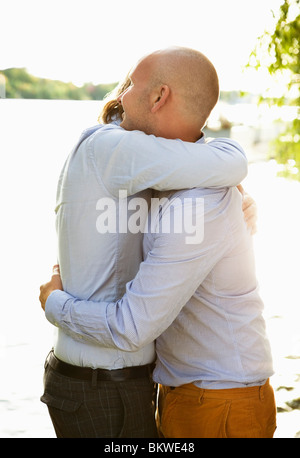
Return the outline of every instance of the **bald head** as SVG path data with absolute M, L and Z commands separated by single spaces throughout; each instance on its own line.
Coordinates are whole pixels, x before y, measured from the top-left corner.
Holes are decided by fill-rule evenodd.
M 198 51 L 189 48 L 179 47 L 172 47 L 157 51 L 144 58 L 152 62 L 153 68 L 151 73 L 150 84 L 154 86 L 165 84 L 169 86 L 176 99 L 180 103 L 176 108 L 192 122 L 197 124 L 200 129 L 205 125 L 206 121 L 217 102 L 219 97 L 219 85 L 217 73 L 213 65 L 206 56 Z
M 141 130 L 148 134 L 169 138 L 178 138 L 188 141 L 197 141 L 201 136 L 201 130 L 204 126 L 211 111 L 217 102 L 219 95 L 218 77 L 213 65 L 202 53 L 188 48 L 178 47 L 173 47 L 154 52 L 141 59 L 130 73 L 130 86 L 119 96 L 118 100 L 124 111 L 121 126 L 128 130 Z

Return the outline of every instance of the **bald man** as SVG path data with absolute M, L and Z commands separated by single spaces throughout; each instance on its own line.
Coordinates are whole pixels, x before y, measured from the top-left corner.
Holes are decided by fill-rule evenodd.
M 69 158 L 63 171 L 58 187 L 57 220 L 59 247 L 59 261 L 65 292 L 54 291 L 68 296 L 67 304 L 71 303 L 68 294 L 86 300 L 115 302 L 125 293 L 126 283 L 136 275 L 142 260 L 143 229 L 137 232 L 131 223 L 147 217 L 148 208 L 142 204 L 153 196 L 149 189 L 166 190 L 200 187 L 221 187 L 223 191 L 239 183 L 245 174 L 245 157 L 239 145 L 228 139 L 215 140 L 210 143 L 204 143 L 202 128 L 218 97 L 218 80 L 212 65 L 201 53 L 181 48 L 158 51 L 142 59 L 131 72 L 131 85 L 119 96 L 125 112 L 120 127 L 111 125 L 94 129 L 86 134 Z M 154 337 L 133 351 L 100 344 L 94 340 L 94 334 L 101 323 L 91 315 L 82 316 L 68 328 L 71 317 L 61 320 L 59 316 L 52 320 L 61 302 L 56 302 L 56 294 L 51 294 L 46 303 L 46 316 L 58 329 L 58 337 L 46 363 L 45 390 L 42 400 L 47 404 L 58 437 L 154 437 L 156 433 L 154 421 L 154 387 L 151 379 L 152 365 L 155 359 Z M 86 329 L 82 336 L 77 333 L 76 324 L 85 319 Z M 106 206 L 114 209 L 106 214 L 107 226 L 99 224 L 105 220 L 99 212 Z M 155 268 L 151 280 L 160 283 L 164 279 Z M 129 196 L 139 192 L 131 199 L 118 199 L 120 188 Z M 142 210 L 137 215 L 132 213 L 138 204 Z M 173 281 L 170 277 L 166 286 L 170 289 Z M 46 297 L 45 288 L 41 288 L 41 296 Z M 190 279 L 182 275 L 188 285 Z M 169 291 L 171 303 L 173 299 L 172 291 Z M 153 295 L 158 290 L 153 286 Z M 157 297 L 157 307 L 161 299 Z
M 121 126 L 128 130 L 140 129 L 149 134 L 171 139 L 179 138 L 186 141 L 195 142 L 202 136 L 202 130 L 212 110 L 218 101 L 219 93 L 219 85 L 217 73 L 211 62 L 200 52 L 187 48 L 176 47 L 155 52 L 140 61 L 130 74 L 131 85 L 119 98 L 124 110 L 124 116 Z M 148 110 L 149 102 L 152 109 Z

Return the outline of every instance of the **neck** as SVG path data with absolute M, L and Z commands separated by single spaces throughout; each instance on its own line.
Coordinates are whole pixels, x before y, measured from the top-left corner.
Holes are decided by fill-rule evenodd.
M 171 104 L 166 104 L 159 111 L 155 113 L 155 116 L 151 118 L 151 122 L 149 122 L 152 132 L 155 136 L 170 139 L 179 139 L 188 142 L 195 142 L 201 138 L 203 134 L 201 130 L 201 125 L 195 119 L 188 117 L 175 107 Z
M 199 129 L 186 128 L 179 123 L 173 126 L 170 124 L 164 127 L 159 125 L 159 127 L 154 135 L 165 138 L 170 139 L 180 139 L 180 140 L 193 143 L 199 140 L 203 135 L 202 131 Z

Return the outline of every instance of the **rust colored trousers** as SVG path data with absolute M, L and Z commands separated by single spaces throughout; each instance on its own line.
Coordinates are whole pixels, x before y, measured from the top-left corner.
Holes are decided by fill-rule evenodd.
M 171 438 L 272 438 L 276 428 L 276 407 L 273 389 L 268 380 L 263 386 L 217 390 L 199 388 L 191 383 L 174 388 L 160 385 L 157 424 L 160 437 Z

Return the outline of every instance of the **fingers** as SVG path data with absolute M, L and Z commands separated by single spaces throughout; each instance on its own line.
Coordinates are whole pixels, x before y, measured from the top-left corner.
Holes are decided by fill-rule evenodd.
M 243 187 L 240 183 L 238 186 L 237 184 L 237 188 L 242 195 L 243 197 L 245 193 L 245 192 Z
M 256 216 L 250 216 L 244 220 L 246 220 L 247 227 L 251 230 L 251 235 L 254 235 L 257 231 L 257 220 Z
M 53 266 L 52 273 L 52 277 L 50 281 L 50 282 L 41 285 L 40 287 L 40 291 L 39 300 L 41 304 L 43 310 L 45 310 L 45 306 L 48 296 L 55 290 L 63 290 L 62 282 L 61 282 L 59 265 L 57 264 Z
M 255 201 L 249 194 L 245 193 L 243 195 L 243 202 L 242 200 L 243 209 L 248 207 L 252 205 L 256 206 L 256 202 Z
M 59 265 L 54 265 L 53 268 L 52 275 L 60 275 L 60 272 Z
M 245 193 L 243 197 L 242 205 L 242 209 L 244 213 L 244 218 L 246 222 L 247 226 L 251 231 L 251 235 L 254 235 L 257 231 L 257 221 L 258 217 L 257 212 L 257 206 L 255 201 L 252 197 Z

